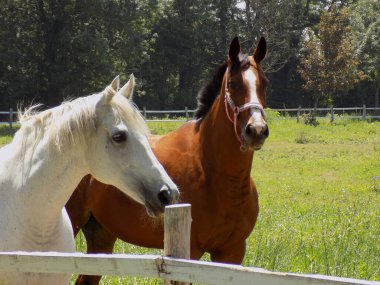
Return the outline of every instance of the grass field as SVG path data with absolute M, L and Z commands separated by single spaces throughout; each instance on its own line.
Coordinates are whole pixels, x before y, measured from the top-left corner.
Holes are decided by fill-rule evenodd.
M 263 149 L 255 153 L 252 174 L 259 190 L 260 212 L 258 222 L 248 241 L 248 250 L 244 262 L 245 266 L 262 267 L 271 270 L 304 273 L 314 273 L 380 281 L 380 122 L 362 122 L 342 120 L 332 124 L 322 121 L 318 127 L 307 126 L 290 120 L 270 120 L 270 135 Z M 163 284 L 158 280 L 133 278 L 105 277 L 101 284 Z M 114 251 L 138 254 L 159 253 L 161 251 L 144 249 L 118 242 Z M 178 127 L 179 123 L 151 123 L 150 127 L 153 133 L 163 134 Z M 3 128 L 0 131 L 0 144 L 10 140 L 10 133 Z M 82 236 L 77 238 L 77 250 L 82 251 L 86 249 Z

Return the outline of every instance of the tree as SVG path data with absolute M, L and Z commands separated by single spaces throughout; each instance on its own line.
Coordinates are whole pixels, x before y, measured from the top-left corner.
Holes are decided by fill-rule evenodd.
M 364 72 L 367 80 L 372 88 L 370 88 L 372 94 L 374 107 L 379 107 L 380 87 L 380 20 L 379 16 L 380 12 L 380 2 L 376 0 L 359 0 L 352 8 L 352 22 L 356 45 L 355 53 L 360 60 L 360 67 Z
M 210 0 L 206 1 L 196 0 L 190 0 L 184 1 L 175 0 L 166 1 L 162 11 L 164 15 L 157 21 L 151 32 L 155 39 L 149 55 L 153 62 L 147 62 L 144 68 L 144 91 L 137 100 L 140 104 L 152 108 L 182 108 L 186 106 L 192 108 L 196 107 L 196 95 L 201 85 L 207 80 L 210 73 L 216 66 L 227 59 L 227 48 L 230 40 L 238 29 L 233 24 L 236 19 L 234 13 L 235 0 Z
M 269 0 L 245 0 L 245 11 L 244 11 L 246 22 L 246 31 L 244 34 L 245 39 L 251 43 L 251 51 L 255 47 L 257 40 L 261 36 L 265 36 L 270 50 L 269 54 L 264 63 L 265 72 L 273 73 L 279 71 L 288 63 L 292 56 L 296 54 L 301 33 L 304 28 L 306 23 L 303 9 L 302 2 L 297 0 L 285 1 Z
M 33 101 L 41 102 L 48 106 L 58 105 L 64 98 L 78 96 L 99 90 L 117 74 L 124 74 L 128 76 L 130 72 L 139 73 L 141 65 L 149 59 L 147 52 L 150 48 L 150 33 L 152 24 L 154 5 L 150 0 L 140 1 L 131 0 L 117 1 L 85 0 L 81 1 L 71 0 L 35 0 L 27 1 L 14 0 L 1 2 L 0 10 L 0 84 L 2 95 L 0 99 L 1 106 L 13 107 L 19 102 L 29 104 Z
M 353 50 L 353 42 L 351 29 L 349 21 L 349 16 L 348 9 L 344 7 L 339 9 L 335 3 L 322 13 L 321 20 L 319 24 L 319 34 L 317 34 L 310 28 L 304 29 L 302 47 L 298 71 L 304 81 L 304 89 L 312 95 L 314 102 L 314 109 L 321 102 L 328 105 L 332 104 L 339 94 L 343 94 L 350 90 L 362 77 L 362 73 L 358 69 L 359 62 Z
M 41 49 L 39 43 L 35 40 L 36 36 L 36 31 L 33 24 L 30 20 L 31 15 L 35 15 L 35 8 L 32 3 L 21 1 L 2 1 L 0 8 L 0 81 L 1 95 L 0 100 L 2 106 L 11 107 L 15 107 L 15 101 L 21 102 L 26 101 L 30 94 L 37 94 L 39 89 L 38 83 L 34 80 L 38 75 L 38 58 L 41 53 Z
M 169 0 L 163 1 L 141 0 L 27 0 L 0 0 L 0 109 L 15 107 L 18 102 L 40 102 L 50 106 L 58 104 L 65 98 L 87 94 L 100 89 L 117 74 L 121 74 L 124 80 L 133 71 L 138 81 L 134 99 L 139 105 L 151 108 L 195 108 L 196 93 L 209 77 L 216 65 L 225 61 L 230 40 L 238 34 L 244 52 L 252 53 L 259 37 L 266 36 L 269 51 L 264 67 L 272 83 L 269 90 L 268 104 L 273 107 L 309 105 L 309 102 L 328 104 L 339 99 L 345 104 L 359 101 L 379 103 L 380 77 L 379 24 L 380 2 L 375 0 L 291 0 L 287 1 L 267 0 Z M 364 71 L 366 80 L 356 85 L 360 92 L 346 93 L 358 79 L 358 63 L 360 59 L 359 67 Z M 302 87 L 303 77 L 306 90 L 310 93 L 305 97 Z M 348 11 L 351 11 L 352 32 L 349 24 Z M 366 93 L 361 97 L 355 95 Z

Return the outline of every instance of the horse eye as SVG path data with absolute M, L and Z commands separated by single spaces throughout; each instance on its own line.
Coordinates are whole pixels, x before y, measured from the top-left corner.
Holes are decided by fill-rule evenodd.
M 125 141 L 126 141 L 127 137 L 127 133 L 124 131 L 119 131 L 115 133 L 112 136 L 112 140 L 117 143 L 121 143 Z
M 245 70 L 249 69 L 251 65 L 249 64 L 251 63 L 245 63 L 247 64 L 243 65 L 243 70 Z

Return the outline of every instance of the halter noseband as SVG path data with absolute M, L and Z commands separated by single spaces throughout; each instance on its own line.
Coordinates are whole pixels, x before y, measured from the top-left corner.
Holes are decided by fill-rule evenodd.
M 249 109 L 253 110 L 257 110 L 260 111 L 265 121 L 266 119 L 266 115 L 264 110 L 261 104 L 259 103 L 249 102 L 244 104 L 240 106 L 236 106 L 231 97 L 228 88 L 228 79 L 226 80 L 225 89 L 225 103 L 226 113 L 229 120 L 234 126 L 235 133 L 236 137 L 240 144 L 240 150 L 244 152 L 248 149 L 247 148 L 243 140 L 242 135 L 238 135 L 237 125 L 238 123 L 237 119 L 239 114 L 244 111 Z M 233 120 L 232 118 L 231 118 L 229 113 L 228 106 L 232 109 L 234 116 Z M 228 74 L 228 68 L 225 73 Z

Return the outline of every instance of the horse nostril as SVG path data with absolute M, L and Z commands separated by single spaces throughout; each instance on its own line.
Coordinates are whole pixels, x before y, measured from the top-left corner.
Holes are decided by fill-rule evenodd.
M 246 135 L 252 137 L 262 137 L 267 138 L 269 135 L 269 130 L 267 125 L 258 125 L 248 124 L 246 127 Z
M 256 131 L 255 127 L 251 124 L 248 124 L 246 127 L 246 135 L 250 136 L 254 136 L 256 135 Z
M 171 192 L 167 187 L 168 186 L 163 186 L 160 191 L 158 195 L 158 198 L 163 205 L 166 206 L 171 204 L 172 203 L 172 199 Z
M 267 125 L 266 124 L 263 131 L 263 135 L 266 139 L 269 135 L 269 129 Z

